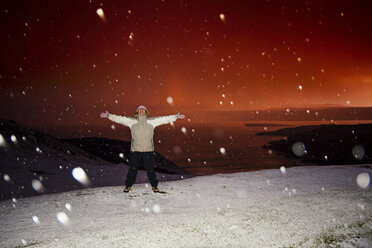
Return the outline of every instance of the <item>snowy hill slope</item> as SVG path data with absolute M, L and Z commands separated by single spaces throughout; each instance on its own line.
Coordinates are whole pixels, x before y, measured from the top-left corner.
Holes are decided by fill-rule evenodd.
M 113 164 L 89 153 L 72 144 L 33 129 L 18 124 L 14 122 L 0 119 L 0 200 L 7 199 L 14 197 L 37 195 L 45 193 L 52 193 L 84 188 L 81 184 L 76 181 L 72 176 L 72 169 L 79 167 L 83 169 L 90 179 L 90 186 L 97 187 L 97 186 L 124 185 L 125 178 L 128 168 L 124 163 L 118 164 Z M 181 179 L 181 175 L 170 175 L 158 173 L 158 180 L 174 180 Z M 147 182 L 147 176 L 145 172 L 139 171 L 137 182 Z M 185 178 L 190 176 L 184 175 Z
M 154 194 L 148 184 L 136 184 L 129 194 L 122 193 L 122 187 L 111 187 L 95 188 L 27 198 L 9 200 L 0 202 L 0 247 L 19 247 L 23 246 L 42 247 L 330 247 L 338 245 L 342 247 L 372 247 L 372 193 L 369 184 L 372 170 L 370 165 L 354 165 L 352 166 L 326 166 L 296 167 L 278 170 L 268 170 L 197 177 L 184 180 L 160 183 L 160 188 L 169 194 Z

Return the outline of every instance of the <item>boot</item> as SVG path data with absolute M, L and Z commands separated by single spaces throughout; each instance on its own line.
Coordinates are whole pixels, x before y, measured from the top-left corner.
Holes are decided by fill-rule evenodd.
M 123 192 L 128 193 L 131 189 L 131 187 L 125 187 L 123 191 Z

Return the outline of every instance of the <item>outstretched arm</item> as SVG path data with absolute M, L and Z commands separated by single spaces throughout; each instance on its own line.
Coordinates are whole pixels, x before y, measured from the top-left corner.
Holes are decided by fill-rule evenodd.
M 175 115 L 164 116 L 151 118 L 148 120 L 148 124 L 149 123 L 155 127 L 159 126 L 160 125 L 167 124 L 176 121 L 178 119 L 182 119 L 186 116 L 179 114 L 181 113 L 178 113 Z
M 126 126 L 131 127 L 133 124 L 137 122 L 136 119 L 128 117 L 116 115 L 115 114 L 111 114 L 106 111 L 106 112 L 101 113 L 100 116 L 102 118 L 107 118 L 112 121 Z

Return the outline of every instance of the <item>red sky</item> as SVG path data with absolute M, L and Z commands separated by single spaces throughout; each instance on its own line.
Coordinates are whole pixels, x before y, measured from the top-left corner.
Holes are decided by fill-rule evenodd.
M 102 111 L 131 115 L 138 105 L 146 105 L 154 115 L 199 110 L 244 110 L 330 103 L 354 106 L 372 106 L 372 4 L 367 1 L 253 1 L 219 1 L 215 0 L 185 1 L 166 0 L 148 1 L 0 1 L 1 30 L 0 39 L 2 45 L 0 72 L 0 118 L 11 119 L 27 124 L 52 125 L 66 126 L 79 124 L 90 125 Z M 100 18 L 96 11 L 101 7 L 106 19 Z M 172 96 L 174 104 L 170 105 L 166 100 Z

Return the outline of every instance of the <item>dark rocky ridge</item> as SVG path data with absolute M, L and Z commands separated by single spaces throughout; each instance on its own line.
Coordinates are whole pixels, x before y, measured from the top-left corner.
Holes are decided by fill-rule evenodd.
M 116 164 L 121 163 L 129 164 L 130 154 L 130 142 L 126 141 L 105 138 L 93 137 L 85 137 L 87 138 L 64 139 L 64 141 L 68 142 L 75 145 L 96 157 L 98 157 L 102 159 Z M 155 167 L 155 171 L 163 173 L 171 174 L 186 175 L 190 175 L 183 168 L 179 167 L 174 163 L 156 152 L 154 152 Z M 144 170 L 143 163 L 140 164 L 140 169 Z M 118 156 L 122 152 L 123 157 Z
M 78 146 L 64 140 L 58 139 L 52 136 L 31 128 L 17 124 L 15 121 L 11 121 L 0 119 L 0 200 L 44 194 L 62 192 L 79 189 L 87 187 L 74 179 L 72 172 L 75 168 L 79 167 L 83 169 L 90 181 L 89 187 L 97 187 L 117 185 L 124 185 L 126 174 L 128 170 L 125 159 L 118 157 L 121 151 L 128 158 L 129 148 L 129 143 L 119 141 L 97 138 L 82 138 L 84 144 L 92 143 L 96 151 L 100 151 L 108 156 L 97 156 L 90 151 L 86 151 Z M 177 165 L 158 154 L 156 155 L 158 177 L 158 181 L 180 180 L 180 179 L 192 177 L 181 169 L 177 170 Z M 148 182 L 146 172 L 140 170 L 137 175 L 136 183 Z M 43 189 L 36 191 L 32 185 L 33 180 L 37 180 L 43 185 Z M 179 171 L 184 173 L 180 175 L 176 174 Z
M 344 125 L 337 125 L 333 124 L 330 125 L 302 126 L 294 128 L 285 128 L 270 132 L 264 132 L 256 133 L 256 135 L 275 136 L 285 136 L 285 139 L 272 141 L 265 145 L 264 148 L 276 151 L 285 156 L 290 158 L 301 159 L 301 162 L 305 163 L 320 164 L 357 164 L 372 163 L 372 124 Z M 297 142 L 303 142 L 307 153 L 299 157 L 294 154 L 292 150 L 292 145 Z M 364 147 L 364 156 L 357 158 L 353 155 L 352 150 L 357 145 Z

